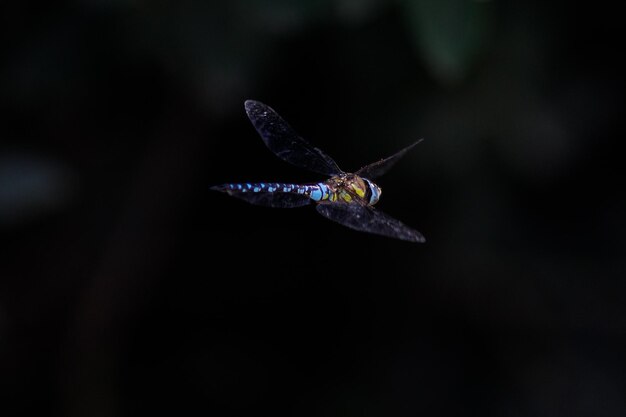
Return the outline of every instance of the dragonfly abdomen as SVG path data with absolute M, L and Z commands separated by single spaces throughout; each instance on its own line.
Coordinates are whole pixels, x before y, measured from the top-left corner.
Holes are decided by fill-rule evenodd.
M 237 183 L 225 184 L 218 187 L 221 191 L 225 191 L 229 193 L 293 193 L 307 196 L 315 201 L 320 201 L 328 199 L 330 195 L 330 191 L 328 186 L 322 183 L 305 185 L 280 183 L 263 183 Z

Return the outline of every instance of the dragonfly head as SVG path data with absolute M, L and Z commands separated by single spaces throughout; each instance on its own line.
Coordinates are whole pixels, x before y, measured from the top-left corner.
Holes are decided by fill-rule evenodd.
M 362 179 L 366 182 L 366 183 L 368 187 L 368 191 L 365 196 L 369 198 L 369 205 L 373 205 L 377 203 L 382 193 L 382 191 L 378 185 L 377 185 L 373 182 L 365 178 Z

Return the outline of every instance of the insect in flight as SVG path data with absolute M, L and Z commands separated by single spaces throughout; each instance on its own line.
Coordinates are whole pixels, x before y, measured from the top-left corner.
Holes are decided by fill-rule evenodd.
M 417 231 L 373 207 L 380 199 L 381 189 L 372 180 L 383 174 L 421 140 L 418 141 L 390 156 L 365 166 L 354 173 L 348 173 L 341 170 L 332 158 L 300 137 L 272 108 L 258 101 L 248 100 L 244 103 L 247 115 L 267 146 L 276 156 L 291 164 L 331 177 L 325 181 L 307 184 L 289 184 L 274 182 L 248 183 L 229 183 L 211 187 L 214 190 L 221 191 L 250 203 L 264 206 L 288 208 L 303 206 L 312 203 L 316 203 L 316 210 L 324 217 L 356 230 L 414 242 L 425 242 L 424 237 Z

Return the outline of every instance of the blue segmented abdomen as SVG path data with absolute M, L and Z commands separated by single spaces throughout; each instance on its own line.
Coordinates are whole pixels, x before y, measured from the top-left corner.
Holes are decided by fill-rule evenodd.
M 306 195 L 315 201 L 320 201 L 328 199 L 330 195 L 329 187 L 323 183 L 305 185 L 278 183 L 240 183 L 236 184 L 225 184 L 219 187 L 224 191 L 229 192 L 254 193 L 293 193 Z

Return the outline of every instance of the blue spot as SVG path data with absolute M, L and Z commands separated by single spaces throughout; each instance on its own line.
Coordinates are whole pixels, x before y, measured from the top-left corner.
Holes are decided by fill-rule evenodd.
M 256 192 L 262 191 L 261 190 L 261 188 L 259 187 L 254 187 L 253 191 Z
M 316 188 L 312 190 L 309 197 L 315 201 L 320 201 L 322 197 L 322 193 L 320 189 L 318 188 Z
M 269 192 L 273 192 L 277 189 L 271 186 L 269 186 L 268 189 Z
M 234 187 L 232 188 L 236 187 L 236 189 L 240 190 L 242 189 L 242 185 L 241 184 L 237 184 L 233 186 L 230 187 Z
M 328 186 L 322 183 L 318 184 L 322 193 L 322 197 L 319 199 L 327 199 L 329 194 L 329 191 Z

